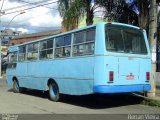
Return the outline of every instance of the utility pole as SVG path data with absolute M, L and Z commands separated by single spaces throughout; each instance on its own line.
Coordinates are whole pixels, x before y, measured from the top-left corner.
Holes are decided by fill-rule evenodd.
M 151 78 L 151 89 L 147 94 L 148 97 L 155 97 L 156 95 L 156 49 L 157 39 L 156 35 L 157 31 L 157 7 L 158 9 L 156 2 L 156 0 L 150 0 L 151 5 L 150 3 L 149 18 L 149 39 L 151 54 L 152 69 Z
M 1 28 L 0 30 L 0 78 L 2 78 L 2 73 L 1 75 L 2 66 L 1 68 L 2 64 L 2 61 L 1 58 L 2 60 L 1 55 L 1 40 L 2 42 L 1 36 L 2 38 L 1 32 Z M 0 11 L 0 28 L 1 26 L 1 15 L 2 13 L 0 9 Z
M 1 65 L 2 67 L 2 61 L 1 58 L 2 60 L 1 53 L 1 40 L 2 42 L 1 35 L 1 29 L 0 32 L 0 78 L 2 78 L 1 72 L 2 68 Z M 0 21 L 1 23 L 1 19 L 0 17 Z

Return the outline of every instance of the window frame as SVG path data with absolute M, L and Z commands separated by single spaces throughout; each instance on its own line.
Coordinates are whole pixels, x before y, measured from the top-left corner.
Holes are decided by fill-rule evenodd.
M 27 48 L 26 57 L 27 61 L 32 61 L 39 60 L 39 47 L 39 42 L 33 42 L 35 43 L 31 43 L 27 44 Z M 33 50 L 31 51 L 29 50 L 28 52 L 28 47 L 29 45 L 33 45 L 36 44 L 38 45 L 37 48 L 37 50 L 34 50 L 34 46 L 33 46 Z M 37 57 L 31 58 L 33 59 L 28 59 L 28 54 L 30 53 L 34 54 L 32 53 L 37 53 Z M 32 54 L 32 56 L 33 56 L 33 55 Z
M 73 45 L 72 56 L 74 57 L 83 56 L 94 55 L 95 53 L 95 49 L 96 35 L 96 27 L 92 27 L 90 28 L 85 30 L 79 31 L 73 33 L 74 35 L 73 41 Z M 84 45 L 85 46 L 87 44 L 93 44 L 94 46 L 94 48 L 93 53 L 89 53 L 83 52 L 85 53 L 74 55 L 78 52 L 74 52 L 74 47 L 77 46 Z M 75 34 L 79 33 L 80 32 L 84 32 L 84 38 L 83 42 L 79 43 L 74 43 Z M 89 32 L 90 31 L 94 31 L 95 35 L 94 36 L 94 40 L 90 41 L 87 41 L 87 32 Z
M 55 43 L 54 48 L 55 46 L 54 51 L 54 57 L 55 59 L 66 58 L 71 57 L 72 51 L 71 52 L 72 48 L 71 50 L 72 46 L 72 33 L 68 33 L 70 34 L 66 34 L 61 36 L 55 37 Z M 66 35 L 67 36 L 70 36 L 70 45 L 66 44 L 68 45 L 57 46 L 59 47 L 56 46 L 56 41 L 57 39 L 56 38 L 62 37 L 64 42 L 65 40 Z M 70 52 L 68 56 L 62 56 L 64 55 L 60 56 L 57 56 L 56 52 L 58 52 L 55 50 L 60 49 L 62 49 L 62 51 L 64 50 L 65 51 L 65 48 L 70 48 L 70 51 L 68 52 Z M 63 53 L 64 52 L 62 52 L 62 53 Z M 66 54 L 67 53 L 65 53 L 65 54 Z
M 141 31 L 138 29 L 124 26 L 114 25 L 105 25 L 105 29 L 104 27 L 105 31 L 105 48 L 107 49 L 104 49 L 108 52 L 118 53 L 129 54 L 134 54 L 143 55 L 147 55 L 148 53 L 147 47 L 144 35 L 143 36 L 143 31 Z M 135 53 L 133 52 L 134 53 L 130 52 L 126 52 L 126 42 L 125 44 L 126 40 L 126 35 L 125 35 L 127 31 L 128 29 L 129 31 L 129 29 L 133 31 L 137 31 L 139 34 L 140 36 L 141 34 L 141 39 L 144 39 L 139 41 L 142 42 L 143 42 L 145 46 L 144 45 L 146 53 L 141 53 L 140 51 Z M 123 46 L 123 52 L 121 51 L 122 52 L 118 51 L 115 51 L 109 50 L 108 51 L 107 46 L 109 39 L 108 31 L 109 29 L 118 30 L 116 29 L 120 30 L 120 32 L 122 37 L 123 43 L 122 42 Z
M 21 45 L 23 46 L 19 46 L 18 57 L 18 62 L 25 62 L 26 61 L 27 53 L 27 45 Z M 20 51 L 20 47 L 25 47 L 25 52 L 21 53 Z M 21 54 L 24 55 L 24 60 L 22 61 L 20 61 L 20 57 L 19 57 Z
M 44 41 L 39 41 L 39 60 L 49 60 L 54 58 L 54 46 L 55 40 L 54 42 L 55 39 L 53 37 L 52 39 L 48 39 Z M 50 58 L 45 57 L 47 58 L 41 58 L 41 52 L 45 52 L 46 50 L 46 52 L 50 50 L 52 50 L 52 57 Z M 48 48 L 48 45 L 45 49 L 41 49 L 41 42 L 49 42 L 47 41 L 52 41 L 52 48 Z M 46 55 L 47 55 L 47 54 L 46 53 Z
M 16 69 L 17 64 L 18 60 L 18 51 L 12 51 L 14 52 L 10 52 L 9 55 L 9 62 L 7 66 L 7 69 Z M 12 53 L 16 53 L 16 61 L 15 62 L 11 62 L 11 59 L 10 54 L 14 54 Z

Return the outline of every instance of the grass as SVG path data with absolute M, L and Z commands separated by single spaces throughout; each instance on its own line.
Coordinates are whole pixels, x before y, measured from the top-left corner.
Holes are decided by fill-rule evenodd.
M 142 104 L 156 107 L 160 107 L 160 100 L 147 99 L 144 99 L 142 102 Z
M 160 86 L 156 86 L 157 89 L 160 89 Z

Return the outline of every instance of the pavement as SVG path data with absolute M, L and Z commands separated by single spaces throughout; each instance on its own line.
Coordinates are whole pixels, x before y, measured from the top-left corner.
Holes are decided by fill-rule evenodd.
M 156 95 L 160 100 L 160 88 L 157 88 L 156 91 Z
M 156 97 L 151 97 L 153 98 L 148 97 L 140 96 L 142 95 L 134 94 L 140 97 L 142 97 L 148 100 L 148 99 L 151 100 L 155 100 L 159 102 L 160 102 L 160 87 L 157 87 L 156 90 Z M 4 81 L 6 76 L 5 75 L 1 78 L 0 79 L 1 80 L 3 80 Z
M 53 119 L 60 120 L 75 120 L 73 119 L 80 120 L 96 120 L 100 120 L 116 119 L 123 120 L 131 118 L 138 114 L 142 115 L 143 118 L 144 116 L 143 115 L 158 114 L 160 113 L 160 109 L 157 107 L 150 106 L 143 104 L 141 104 L 142 99 L 139 97 L 131 95 L 124 94 L 114 95 L 116 94 L 110 95 L 97 95 L 75 96 L 66 96 L 62 101 L 58 102 L 54 102 L 48 99 L 48 93 L 42 93 L 42 91 L 37 91 L 29 90 L 24 93 L 13 93 L 12 88 L 7 86 L 4 79 L 0 81 L 0 113 L 2 116 L 0 115 L 0 119 L 7 120 L 11 120 L 8 118 L 12 117 L 12 120 L 13 120 L 13 117 L 17 118 L 18 116 L 18 120 L 33 120 L 31 119 L 38 120 L 51 120 L 49 119 L 55 120 Z M 159 89 L 158 92 L 159 94 Z
M 80 120 L 111 120 L 109 119 L 118 120 L 127 120 L 131 119 L 135 117 L 139 118 L 139 117 L 143 118 L 147 117 L 143 115 L 152 115 L 157 114 L 157 116 L 160 112 L 160 109 L 157 107 L 148 106 L 148 104 L 141 104 L 141 99 L 138 98 L 142 97 L 147 100 L 156 100 L 160 105 L 160 88 L 159 86 L 156 90 L 156 97 L 152 98 L 150 98 L 142 96 L 136 97 L 123 95 L 117 96 L 106 96 L 102 95 L 100 99 L 95 96 L 83 96 L 79 97 L 75 96 L 69 96 L 64 100 L 60 102 L 53 102 L 48 99 L 48 95 L 40 93 L 42 92 L 36 91 L 29 91 L 26 93 L 21 94 L 17 94 L 13 93 L 12 88 L 7 86 L 5 82 L 5 79 L 0 78 L 0 120 L 8 120 L 12 119 L 17 120 L 52 120 L 75 120 L 73 119 Z M 160 116 L 157 117 L 160 118 Z

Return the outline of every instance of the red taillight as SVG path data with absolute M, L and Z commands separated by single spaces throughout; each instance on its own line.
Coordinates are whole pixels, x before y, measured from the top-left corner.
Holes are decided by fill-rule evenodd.
M 150 80 L 150 72 L 146 72 L 146 80 Z
M 140 30 L 144 30 L 144 28 L 142 27 L 139 28 Z
M 112 22 L 107 22 L 107 24 L 112 24 Z
M 114 73 L 115 72 L 111 71 L 109 73 L 109 81 L 111 81 L 111 83 L 114 79 Z

